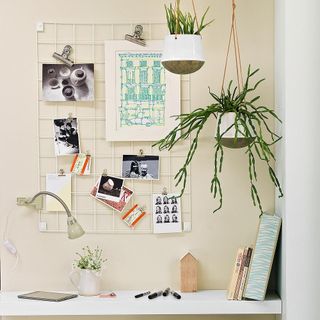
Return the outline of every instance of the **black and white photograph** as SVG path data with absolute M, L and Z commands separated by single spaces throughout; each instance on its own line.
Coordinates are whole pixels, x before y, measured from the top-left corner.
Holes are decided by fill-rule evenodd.
M 124 181 L 123 179 L 111 176 L 106 175 L 102 175 L 100 179 L 99 185 L 97 190 L 96 197 L 104 200 L 116 201 L 120 201 L 120 198 L 123 185 Z
M 77 154 L 81 153 L 80 152 L 79 131 L 77 118 L 65 118 L 61 119 L 54 119 L 53 123 L 54 127 L 54 137 L 55 155 L 60 156 Z
M 173 233 L 182 232 L 182 227 L 181 210 L 180 199 L 177 194 L 153 194 L 153 233 Z
M 90 63 L 91 64 L 75 64 L 71 67 L 63 64 L 42 64 L 42 101 L 94 101 L 94 64 Z
M 155 180 L 159 180 L 159 165 L 160 161 L 159 156 L 153 155 L 123 155 L 122 168 L 122 178 L 127 179 Z

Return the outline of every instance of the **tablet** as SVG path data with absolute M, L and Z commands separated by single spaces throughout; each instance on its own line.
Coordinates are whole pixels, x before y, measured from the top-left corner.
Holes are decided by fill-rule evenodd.
M 58 302 L 74 298 L 78 296 L 77 294 L 60 293 L 56 292 L 35 291 L 34 291 L 29 293 L 18 295 L 18 298 L 27 299 L 40 300 L 45 301 L 49 301 Z

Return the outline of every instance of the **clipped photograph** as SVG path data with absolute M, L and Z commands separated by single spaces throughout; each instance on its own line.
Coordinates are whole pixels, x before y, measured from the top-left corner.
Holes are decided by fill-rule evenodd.
M 81 153 L 80 152 L 79 131 L 77 118 L 65 118 L 61 119 L 54 119 L 53 123 L 54 127 L 54 137 L 55 155 L 60 156 L 77 154 Z
M 94 64 L 90 63 L 91 64 L 75 64 L 71 67 L 63 64 L 42 64 L 42 101 L 94 101 Z
M 122 166 L 122 178 L 127 179 L 155 180 L 159 180 L 159 165 L 160 161 L 159 156 L 153 155 L 123 155 Z
M 175 233 L 182 232 L 182 227 L 181 210 L 180 199 L 177 194 L 153 194 L 153 233 Z
M 97 200 L 121 213 L 131 198 L 133 194 L 133 191 L 123 185 L 122 190 L 120 196 L 119 201 L 106 200 L 96 197 L 100 180 L 98 180 L 94 187 L 92 189 L 90 193 L 90 195 L 94 197 Z
M 111 176 L 106 175 L 102 175 L 99 182 L 98 189 L 96 195 L 99 198 L 105 200 L 109 200 L 119 202 L 124 181 L 123 179 Z

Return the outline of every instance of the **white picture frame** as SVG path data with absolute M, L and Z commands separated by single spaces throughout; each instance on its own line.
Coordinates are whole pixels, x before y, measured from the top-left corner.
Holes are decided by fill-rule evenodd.
M 165 136 L 178 124 L 173 116 L 180 114 L 180 76 L 169 72 L 164 69 L 160 62 L 162 53 L 163 41 L 159 40 L 151 40 L 146 42 L 146 48 L 124 40 L 110 40 L 105 42 L 105 75 L 106 81 L 105 85 L 106 117 L 106 141 L 156 141 Z

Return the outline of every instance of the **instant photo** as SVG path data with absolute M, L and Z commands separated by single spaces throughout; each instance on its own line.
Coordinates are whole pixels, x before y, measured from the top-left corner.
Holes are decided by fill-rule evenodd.
M 124 186 L 123 185 L 122 190 L 120 196 L 119 201 L 114 201 L 101 199 L 97 197 L 96 196 L 99 184 L 99 179 L 96 184 L 93 188 L 90 193 L 95 199 L 108 206 L 121 213 L 129 201 L 133 194 L 133 191 L 128 188 Z
M 147 180 L 159 180 L 159 156 L 153 155 L 142 155 L 144 156 L 136 155 L 123 155 L 122 168 L 122 178 L 128 179 Z
M 124 180 L 120 178 L 115 177 L 106 175 L 102 175 L 99 183 L 98 190 L 96 196 L 101 199 L 106 200 L 116 201 L 116 202 L 120 201 L 120 198 Z
M 159 194 L 153 194 L 153 227 L 154 233 L 171 233 L 182 232 L 181 209 L 180 202 L 180 198 L 178 198 L 178 194 L 165 194 L 167 195 Z
M 63 64 L 42 64 L 42 95 L 43 101 L 94 101 L 94 64 L 74 64 L 71 68 Z
M 77 118 L 65 118 L 61 119 L 56 119 L 53 121 L 54 127 L 54 137 L 55 155 L 58 156 L 77 154 L 79 154 L 80 151 L 79 134 Z

